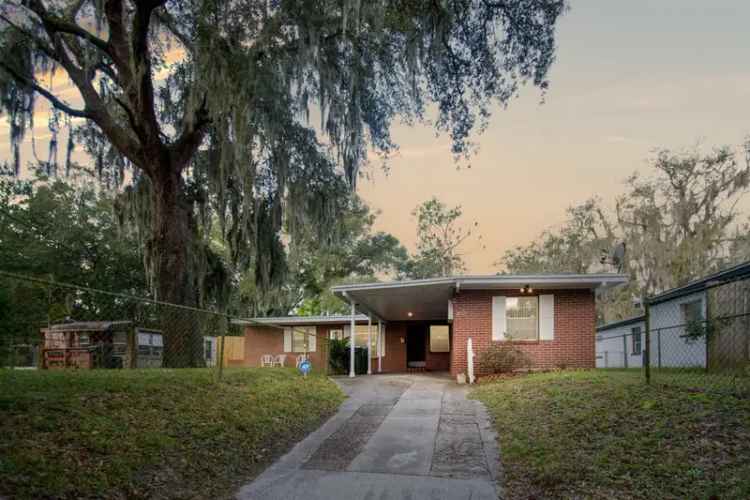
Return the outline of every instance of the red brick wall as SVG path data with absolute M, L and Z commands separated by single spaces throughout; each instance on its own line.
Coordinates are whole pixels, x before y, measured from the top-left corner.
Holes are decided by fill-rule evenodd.
M 515 342 L 532 360 L 532 369 L 546 369 L 558 367 L 570 367 L 591 368 L 595 367 L 595 327 L 596 319 L 594 294 L 592 290 L 553 290 L 539 292 L 554 294 L 555 319 L 554 324 L 555 331 L 554 340 L 526 342 Z M 492 295 L 519 296 L 518 290 L 495 290 L 489 291 L 463 290 L 453 298 L 454 318 L 452 332 L 451 374 L 465 373 L 467 368 L 466 350 L 467 340 L 471 336 L 474 350 L 477 354 L 491 345 L 492 311 Z M 475 372 L 480 373 L 480 368 L 475 363 Z
M 283 330 L 274 327 L 249 326 L 245 327 L 245 360 L 239 365 L 255 367 L 260 366 L 260 359 L 262 355 L 267 354 L 275 355 L 286 354 L 286 366 L 294 366 L 295 360 L 298 353 L 284 353 L 283 338 Z M 382 372 L 397 373 L 407 372 L 406 348 L 407 322 L 392 322 L 385 325 L 386 335 L 386 354 L 382 359 Z M 317 325 L 317 332 L 316 353 L 310 353 L 310 358 L 315 369 L 327 366 L 327 341 L 330 329 L 344 329 L 344 324 L 339 325 Z M 449 369 L 451 362 L 451 353 L 430 353 L 429 348 L 429 333 L 426 337 L 426 369 L 433 371 L 445 371 Z M 373 350 L 372 370 L 376 374 L 378 365 L 377 360 L 377 353 Z M 372 332 L 376 333 L 376 325 Z
M 267 354 L 275 355 L 286 354 L 285 366 L 295 366 L 296 358 L 300 353 L 285 353 L 283 343 L 284 335 L 283 330 L 275 327 L 253 326 L 247 326 L 245 330 L 245 358 L 243 366 L 259 367 L 261 356 Z M 328 350 L 327 342 L 329 329 L 343 328 L 343 326 L 318 325 L 316 331 L 316 351 L 308 355 L 315 370 L 327 368 Z
M 245 359 L 242 365 L 255 367 L 260 366 L 261 355 L 268 354 L 276 355 L 287 354 L 286 366 L 294 366 L 296 355 L 299 353 L 284 353 L 283 338 L 283 330 L 273 327 L 247 326 L 245 330 Z M 406 338 L 406 325 L 402 323 L 389 323 L 384 326 L 386 333 L 386 354 L 382 359 L 382 372 L 406 372 L 406 344 L 400 341 Z M 317 331 L 316 352 L 309 355 L 314 368 L 327 367 L 327 340 L 331 329 L 344 329 L 344 324 L 339 325 L 317 325 Z M 373 373 L 377 373 L 377 352 L 373 350 L 372 369 Z M 377 331 L 377 326 L 373 325 L 373 336 Z
M 406 341 L 410 322 L 389 322 L 386 326 L 386 355 L 383 359 L 383 372 L 403 372 L 407 371 L 407 346 Z M 448 371 L 450 364 L 450 353 L 431 353 L 429 349 L 429 326 L 425 325 L 426 334 L 425 337 L 425 355 L 426 369 L 430 371 Z M 376 371 L 377 364 L 375 360 L 373 362 L 373 371 Z

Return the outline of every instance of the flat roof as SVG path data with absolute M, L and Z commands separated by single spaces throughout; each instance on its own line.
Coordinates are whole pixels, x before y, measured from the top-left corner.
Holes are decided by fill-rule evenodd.
M 627 282 L 627 277 L 621 274 L 603 273 L 578 274 L 573 273 L 552 273 L 548 274 L 518 274 L 470 275 L 373 283 L 351 284 L 332 287 L 333 293 L 347 302 L 354 301 L 358 311 L 389 321 L 412 320 L 445 320 L 448 316 L 448 303 L 455 293 L 465 290 L 495 290 L 512 289 L 527 286 L 541 290 L 570 289 L 592 289 L 619 285 Z
M 289 326 L 315 325 L 332 324 L 345 324 L 351 321 L 351 315 L 317 315 L 315 316 L 288 316 L 266 317 L 261 317 L 245 319 L 235 319 L 231 321 L 232 324 L 243 325 Z M 360 323 L 368 321 L 368 316 L 358 313 L 355 317 L 355 322 Z
M 106 331 L 129 326 L 133 322 L 125 320 L 118 321 L 73 321 L 65 323 L 58 323 L 42 329 L 43 331 L 60 332 L 81 331 Z
M 750 261 L 748 261 L 711 274 L 699 279 L 692 281 L 685 285 L 668 290 L 646 299 L 649 304 L 656 304 L 705 290 L 706 289 L 721 283 L 731 281 L 745 277 L 750 277 Z
M 619 320 L 601 325 L 596 327 L 596 332 L 601 332 L 633 324 L 645 321 L 645 315 L 638 315 L 630 318 Z

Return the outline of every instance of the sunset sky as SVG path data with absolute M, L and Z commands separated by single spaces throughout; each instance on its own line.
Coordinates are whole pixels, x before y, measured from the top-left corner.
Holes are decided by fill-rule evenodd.
M 571 0 L 571 9 L 559 23 L 557 59 L 549 75 L 550 88 L 542 105 L 539 89 L 528 87 L 505 110 L 497 109 L 485 134 L 475 137 L 479 152 L 471 158 L 471 168 L 457 169 L 446 137 L 436 137 L 433 128 L 397 126 L 392 133 L 402 150 L 385 173 L 374 164 L 359 183 L 359 193 L 380 213 L 376 229 L 391 232 L 413 250 L 417 223 L 410 213 L 416 205 L 434 195 L 446 203 L 463 206 L 466 225 L 477 221 L 483 242 L 473 239 L 463 249 L 470 273 L 483 273 L 498 270 L 493 264 L 507 248 L 528 242 L 542 231 L 561 224 L 565 208 L 596 194 L 609 204 L 623 189 L 623 180 L 635 170 L 645 171 L 646 161 L 656 148 L 682 149 L 693 146 L 738 145 L 750 132 L 750 34 L 746 25 L 750 15 L 750 2 L 743 0 L 605 0 Z M 0 159 L 10 159 L 7 122 L 0 120 Z M 37 120 L 37 138 L 43 140 L 46 134 L 46 117 Z
M 461 204 L 467 221 L 478 221 L 485 249 L 475 240 L 466 245 L 465 254 L 470 272 L 481 273 L 497 270 L 493 263 L 507 248 L 527 242 L 543 230 L 560 224 L 566 207 L 597 194 L 607 202 L 623 190 L 622 181 L 637 168 L 645 172 L 646 161 L 656 147 L 680 149 L 697 145 L 740 144 L 750 130 L 750 2 L 743 0 L 631 0 L 624 2 L 593 0 L 572 0 L 571 9 L 559 23 L 557 60 L 549 76 L 551 86 L 541 106 L 539 90 L 529 88 L 505 110 L 497 110 L 487 131 L 476 139 L 480 152 L 471 160 L 472 168 L 456 170 L 446 137 L 436 138 L 430 127 L 398 127 L 393 135 L 401 147 L 401 156 L 393 160 L 388 175 L 377 169 L 371 171 L 371 179 L 360 182 L 360 194 L 381 213 L 377 228 L 391 232 L 411 247 L 415 241 L 415 219 L 409 214 L 417 204 L 433 195 L 450 204 Z

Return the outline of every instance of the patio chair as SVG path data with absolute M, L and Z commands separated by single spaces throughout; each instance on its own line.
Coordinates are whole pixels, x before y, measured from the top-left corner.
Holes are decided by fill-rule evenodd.
M 280 354 L 275 357 L 273 362 L 273 366 L 283 367 L 285 363 L 286 355 L 284 354 Z
M 269 354 L 265 354 L 261 356 L 261 367 L 272 367 L 274 362 L 274 358 L 273 355 Z

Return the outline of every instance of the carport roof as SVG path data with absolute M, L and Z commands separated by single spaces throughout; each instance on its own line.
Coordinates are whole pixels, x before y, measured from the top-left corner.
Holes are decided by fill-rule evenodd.
M 592 289 L 623 284 L 628 280 L 625 275 L 609 273 L 575 274 L 570 273 L 559 274 L 473 275 L 387 282 L 344 285 L 332 287 L 333 293 L 347 302 L 354 301 L 359 312 L 366 314 L 372 314 L 377 318 L 387 321 L 410 320 L 446 320 L 448 316 L 448 302 L 457 291 L 471 289 L 484 290 L 521 288 L 527 285 L 533 288 L 546 290 L 563 289 Z
M 274 326 L 316 325 L 330 324 L 334 325 L 339 324 L 345 324 L 351 321 L 351 315 L 318 315 L 316 316 L 291 316 L 269 317 L 262 317 L 247 319 L 240 319 L 232 320 L 233 324 L 243 325 Z M 367 322 L 368 318 L 366 315 L 359 314 L 355 316 L 355 322 L 360 323 Z

